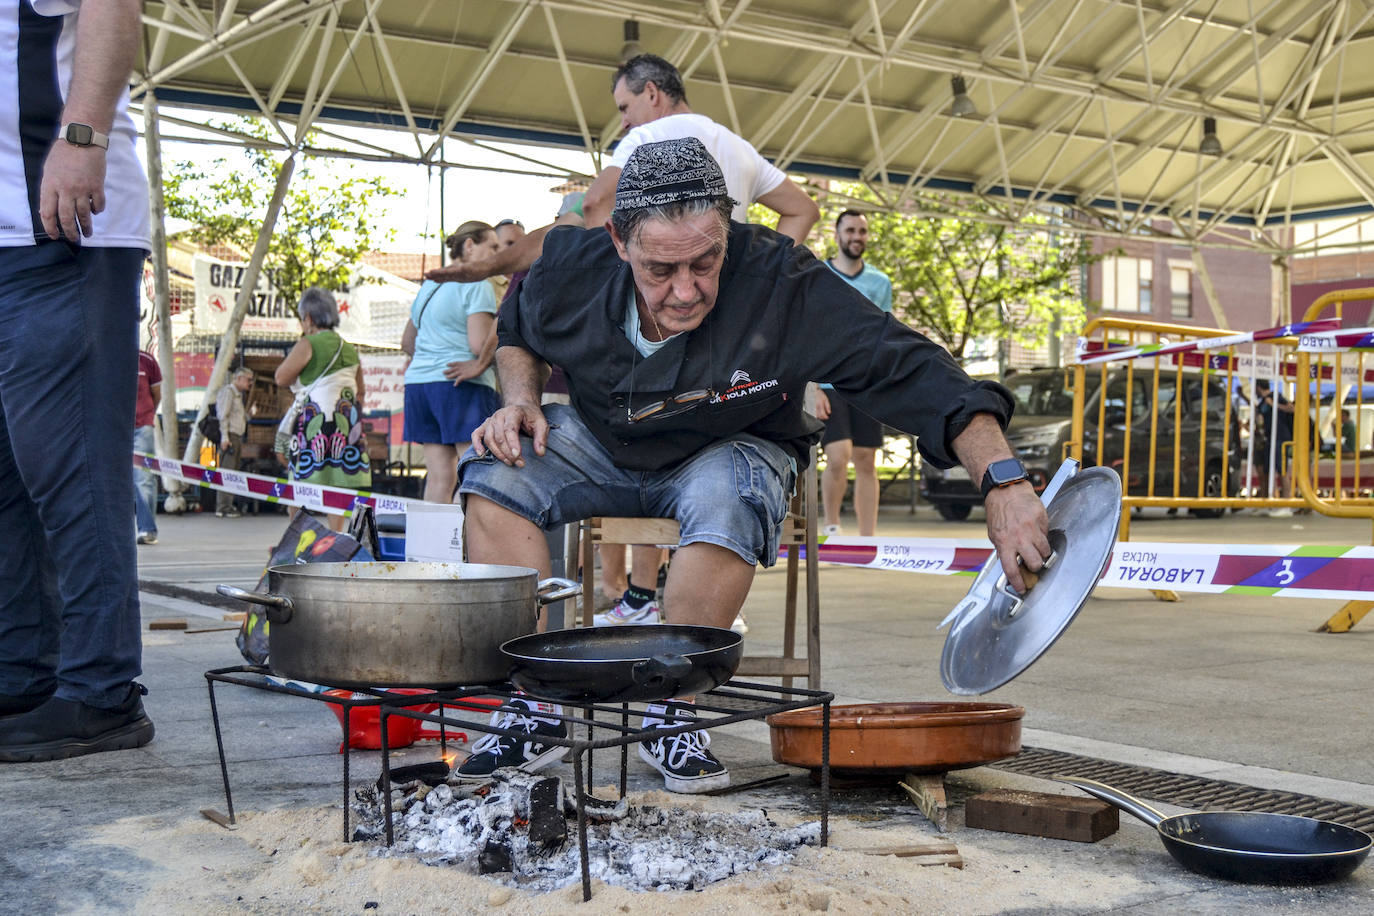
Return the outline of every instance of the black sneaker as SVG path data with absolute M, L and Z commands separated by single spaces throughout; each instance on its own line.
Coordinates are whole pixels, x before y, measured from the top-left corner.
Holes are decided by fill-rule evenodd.
M 639 757 L 664 775 L 666 789 L 671 792 L 691 794 L 709 792 L 730 785 L 729 771 L 709 752 L 710 736 L 704 729 L 676 734 L 641 742 L 638 749 Z M 644 721 L 645 728 L 655 725 L 666 730 L 696 719 L 694 707 L 685 703 L 668 703 L 666 709 L 677 718 L 668 722 L 658 717 L 666 708 L 655 705 L 649 706 Z
M 29 712 L 0 720 L 0 762 L 29 762 L 62 759 L 95 753 L 140 747 L 150 742 L 154 735 L 154 726 L 144 711 L 140 697 L 147 692 L 140 684 L 130 684 L 127 698 L 118 706 L 107 709 L 90 706 L 76 701 L 52 697 Z
M 29 712 L 46 702 L 52 694 L 50 690 L 44 693 L 29 695 L 0 694 L 0 717 L 14 716 Z
M 538 736 L 567 738 L 567 728 L 565 722 L 544 716 L 561 714 L 561 707 L 525 698 L 514 698 L 506 705 L 515 708 L 493 712 L 489 721 L 493 727 L 524 732 L 530 737 L 525 740 L 488 733 L 472 745 L 471 756 L 452 773 L 458 780 L 486 780 L 495 770 L 505 767 L 516 767 L 532 773 L 556 763 L 566 755 L 568 748 L 561 745 L 550 745 L 538 740 Z

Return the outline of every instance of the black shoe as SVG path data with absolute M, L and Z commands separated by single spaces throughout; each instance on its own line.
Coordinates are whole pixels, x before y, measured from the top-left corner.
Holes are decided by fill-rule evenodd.
M 52 697 L 27 713 L 0 720 L 0 762 L 26 762 L 62 759 L 94 753 L 135 748 L 145 745 L 154 737 L 154 725 L 144 712 L 140 696 L 147 691 L 140 684 L 130 684 L 128 698 L 117 707 L 106 709 L 90 706 L 76 701 Z
M 697 730 L 641 742 L 638 749 L 639 757 L 662 774 L 668 791 L 687 794 L 702 793 L 726 787 L 730 784 L 729 771 L 709 752 L 710 736 L 705 730 Z M 644 720 L 645 728 L 655 724 L 665 729 L 683 725 L 696 718 L 695 711 L 689 703 L 668 703 L 665 710 L 673 716 L 668 722 L 654 715 L 658 707 L 650 706 Z
M 515 767 L 533 773 L 561 760 L 569 749 L 565 746 L 547 744 L 536 739 L 540 736 L 567 738 L 567 727 L 563 721 L 541 717 L 541 714 L 560 714 L 560 707 L 530 699 L 514 698 L 507 705 L 515 709 L 493 712 L 489 723 L 494 727 L 523 732 L 529 737 L 524 740 L 489 733 L 472 745 L 471 755 L 452 774 L 460 780 L 484 780 L 500 767 Z
M 36 708 L 44 703 L 52 695 L 50 691 L 45 693 L 29 695 L 20 695 L 0 694 L 0 718 L 10 716 L 20 715 Z

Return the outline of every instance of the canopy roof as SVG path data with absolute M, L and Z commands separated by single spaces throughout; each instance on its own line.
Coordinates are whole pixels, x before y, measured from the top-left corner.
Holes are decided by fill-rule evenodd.
M 1374 0 L 705 0 L 153 0 L 146 4 L 147 54 L 134 94 L 152 86 L 165 104 L 265 114 L 277 122 L 283 145 L 299 145 L 307 125 L 333 122 L 390 127 L 414 133 L 414 162 L 439 162 L 438 136 L 517 140 L 605 151 L 620 132 L 609 84 L 624 41 L 622 21 L 636 20 L 643 49 L 665 56 L 683 71 L 692 108 L 733 128 L 783 168 L 810 176 L 864 180 L 891 206 L 917 205 L 930 191 L 980 197 L 1012 220 L 1029 207 L 1059 207 L 1068 221 L 1084 228 L 1126 233 L 1163 232 L 1187 239 L 1226 231 L 1238 241 L 1283 250 L 1287 233 L 1267 232 L 1293 220 L 1364 214 L 1374 209 Z M 951 75 L 962 75 L 977 113 L 962 118 L 951 115 Z M 1215 118 L 1221 155 L 1200 153 L 1205 118 Z

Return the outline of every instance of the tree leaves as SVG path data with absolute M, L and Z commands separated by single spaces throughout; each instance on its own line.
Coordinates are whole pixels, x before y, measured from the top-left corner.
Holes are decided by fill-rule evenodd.
M 374 227 L 375 212 L 400 195 L 380 179 L 349 175 L 354 166 L 336 161 L 319 163 L 309 156 L 297 167 L 270 243 L 263 271 L 280 295 L 293 304 L 307 287 L 316 285 L 335 290 L 347 288 L 353 282 L 353 270 L 363 254 L 390 240 L 390 233 L 380 237 Z M 181 161 L 164 170 L 164 195 L 168 214 L 191 222 L 190 238 L 203 246 L 228 245 L 245 252 L 253 249 L 284 157 L 283 153 L 251 145 L 230 158 L 221 157 L 208 163 Z M 275 137 L 259 119 L 243 118 L 219 125 L 261 141 Z

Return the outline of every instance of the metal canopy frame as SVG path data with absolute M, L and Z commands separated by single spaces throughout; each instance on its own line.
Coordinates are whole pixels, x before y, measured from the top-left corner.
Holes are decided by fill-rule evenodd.
M 1071 227 L 1093 233 L 1149 235 L 1291 253 L 1285 226 L 1297 221 L 1374 211 L 1374 0 L 866 0 L 845 4 L 819 0 L 158 0 L 146 3 L 147 58 L 136 79 L 135 98 L 153 89 L 164 105 L 258 113 L 274 125 L 282 149 L 299 152 L 308 129 L 324 122 L 385 127 L 410 134 L 414 153 L 352 150 L 343 153 L 443 166 L 443 139 L 504 139 L 587 150 L 598 160 L 620 132 L 607 81 L 621 49 L 620 20 L 638 21 L 642 46 L 674 61 L 684 74 L 693 108 L 732 127 L 790 172 L 865 182 L 891 208 L 909 208 L 927 194 L 982 201 L 1008 222 L 1047 206 Z M 950 115 L 951 75 L 962 75 L 979 113 L 963 119 Z M 1200 153 L 1203 118 L 1216 118 L 1221 156 Z

